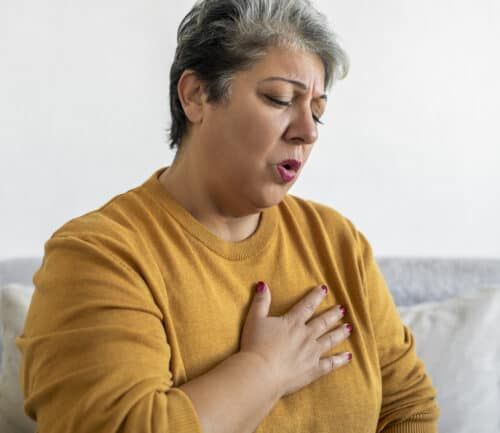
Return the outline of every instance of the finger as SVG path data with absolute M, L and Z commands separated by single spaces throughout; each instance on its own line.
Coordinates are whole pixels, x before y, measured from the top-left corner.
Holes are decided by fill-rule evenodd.
M 337 369 L 349 363 L 352 359 L 352 354 L 349 352 L 344 352 L 344 353 L 320 359 L 319 362 L 319 368 L 320 374 L 325 374 Z
M 269 288 L 265 282 L 260 281 L 257 285 L 254 295 L 247 317 L 254 318 L 261 318 L 266 317 L 269 313 L 270 306 L 271 302 L 271 294 Z
M 328 333 L 323 336 L 317 340 L 321 347 L 323 353 L 329 350 L 350 336 L 352 332 L 352 325 L 348 324 L 343 324 L 343 325 Z
M 337 324 L 340 319 L 345 316 L 345 309 L 342 305 L 338 305 L 331 308 L 317 317 L 313 318 L 306 324 L 310 329 L 312 335 L 316 338 L 320 337 Z
M 288 320 L 292 322 L 303 323 L 309 319 L 313 314 L 315 310 L 319 305 L 322 301 L 326 294 L 326 291 L 322 288 L 327 286 L 319 286 L 309 291 L 311 292 L 307 295 L 290 309 L 285 315 Z

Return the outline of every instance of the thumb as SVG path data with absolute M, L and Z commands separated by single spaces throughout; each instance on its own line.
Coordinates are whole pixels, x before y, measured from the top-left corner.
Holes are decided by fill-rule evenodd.
M 257 285 L 253 300 L 248 314 L 254 317 L 265 317 L 269 314 L 269 310 L 271 302 L 271 294 L 268 286 L 264 282 L 260 281 Z

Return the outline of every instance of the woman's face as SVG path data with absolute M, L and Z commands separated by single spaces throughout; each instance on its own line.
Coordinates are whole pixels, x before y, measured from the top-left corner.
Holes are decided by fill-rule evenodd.
M 249 70 L 236 73 L 233 78 L 229 100 L 226 104 L 206 105 L 200 127 L 199 165 L 207 186 L 218 197 L 232 202 L 239 212 L 255 212 L 280 202 L 300 174 L 318 137 L 318 128 L 315 118 L 319 119 L 325 110 L 326 98 L 324 94 L 324 68 L 321 59 L 313 53 L 282 48 L 272 48 L 262 60 Z M 297 159 L 303 163 L 292 182 L 285 182 L 278 172 L 277 164 L 286 159 Z M 274 102 L 271 98 L 288 104 L 287 106 Z M 303 84 L 294 84 L 284 80 L 293 80 Z

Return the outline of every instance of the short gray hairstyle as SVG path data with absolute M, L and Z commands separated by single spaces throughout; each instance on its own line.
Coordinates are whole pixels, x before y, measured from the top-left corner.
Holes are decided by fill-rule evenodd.
M 204 84 L 208 102 L 215 103 L 228 100 L 232 76 L 236 72 L 248 69 L 265 56 L 267 49 L 274 46 L 285 46 L 309 51 L 318 55 L 322 60 L 325 70 L 325 89 L 329 89 L 335 80 L 345 78 L 349 69 L 349 60 L 347 55 L 337 42 L 335 33 L 330 29 L 327 17 L 314 8 L 309 0 L 198 0 L 179 25 L 177 33 L 177 46 L 173 63 L 170 72 L 170 108 L 171 112 L 170 147 L 181 149 L 181 139 L 187 131 L 188 121 L 183 110 L 177 91 L 178 82 L 184 70 L 189 69 L 194 71 L 197 76 Z

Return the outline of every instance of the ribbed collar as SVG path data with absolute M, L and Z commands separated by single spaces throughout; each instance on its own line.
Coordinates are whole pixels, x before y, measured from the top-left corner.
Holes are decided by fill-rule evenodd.
M 184 230 L 192 235 L 208 248 L 219 255 L 230 260 L 242 260 L 259 254 L 269 242 L 275 233 L 278 219 L 278 206 L 273 206 L 263 210 L 259 224 L 256 230 L 250 237 L 238 242 L 229 242 L 217 236 L 210 231 L 187 211 L 163 186 L 159 180 L 160 174 L 170 166 L 166 166 L 156 170 L 140 187 L 145 189 L 159 206 L 166 211 L 182 226 Z

